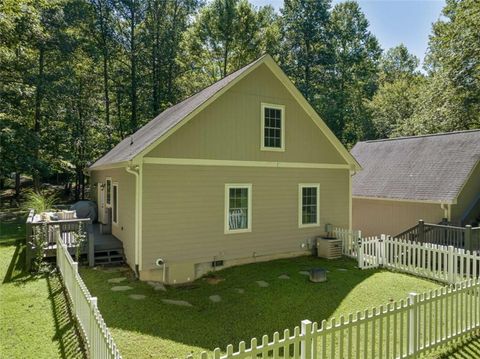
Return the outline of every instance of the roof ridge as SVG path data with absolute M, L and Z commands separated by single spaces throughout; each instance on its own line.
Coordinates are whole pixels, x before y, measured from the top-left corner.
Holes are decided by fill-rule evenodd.
M 435 137 L 442 136 L 459 134 L 463 133 L 480 132 L 480 129 L 472 129 L 468 130 L 464 130 L 448 132 L 444 132 L 431 134 L 418 135 L 410 136 L 402 136 L 393 138 L 389 138 L 370 140 L 362 141 L 358 141 L 358 143 L 366 143 L 385 142 L 399 140 L 404 140 L 421 138 L 430 137 Z

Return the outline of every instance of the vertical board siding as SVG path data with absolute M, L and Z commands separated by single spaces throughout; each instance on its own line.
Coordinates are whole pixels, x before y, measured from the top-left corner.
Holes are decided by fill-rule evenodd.
M 212 260 L 214 256 L 225 259 L 253 258 L 254 252 L 257 256 L 306 251 L 300 245 L 324 233 L 326 222 L 344 227 L 348 226 L 348 212 L 349 200 L 347 191 L 349 171 L 343 170 L 266 168 L 157 165 L 144 165 L 143 202 L 143 245 L 144 269 L 154 268 L 154 260 L 160 256 L 171 263 L 177 261 L 190 261 L 194 263 Z M 252 184 L 252 231 L 248 233 L 224 234 L 225 184 L 245 183 Z M 298 183 L 320 183 L 320 223 L 319 227 L 299 228 L 298 219 Z
M 346 164 L 345 160 L 324 135 L 318 127 L 290 94 L 284 86 L 266 66 L 262 65 L 238 83 L 149 153 L 147 157 L 171 157 L 232 160 L 302 162 Z M 285 152 L 261 151 L 261 102 L 285 106 Z
M 99 182 L 105 183 L 107 177 L 111 177 L 113 182 L 118 183 L 118 224 L 112 224 L 112 234 L 122 241 L 126 260 L 130 267 L 134 268 L 135 254 L 135 250 L 134 246 L 135 240 L 135 176 L 130 174 L 123 168 L 117 169 L 103 170 L 96 170 L 91 172 L 91 184 L 95 184 Z M 97 190 L 91 192 L 96 201 Z M 106 193 L 105 198 L 106 201 Z
M 452 206 L 452 219 L 459 221 L 463 218 L 462 217 L 472 204 L 473 200 L 477 199 L 480 194 L 480 160 L 473 170 L 467 181 L 458 196 L 457 200 L 457 204 Z M 473 212 L 471 216 L 467 216 L 465 219 L 465 224 L 469 224 L 467 220 L 473 220 L 476 218 L 474 216 L 480 213 L 480 208 L 476 208 Z

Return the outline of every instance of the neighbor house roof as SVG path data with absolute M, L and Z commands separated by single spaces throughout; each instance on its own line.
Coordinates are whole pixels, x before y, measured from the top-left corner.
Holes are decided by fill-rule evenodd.
M 474 130 L 439 134 L 360 142 L 355 145 L 351 152 L 363 168 L 362 172 L 358 173 L 353 177 L 352 190 L 353 196 L 364 197 L 426 201 L 435 201 L 449 203 L 454 203 L 462 188 L 480 159 L 480 130 Z
M 266 54 L 249 64 L 181 102 L 167 109 L 133 134 L 123 140 L 88 168 L 92 170 L 127 165 L 136 157 L 145 154 L 154 146 L 185 123 L 197 113 L 207 106 L 245 76 L 259 66 L 265 64 L 272 72 L 286 87 L 292 95 L 307 112 L 350 166 L 358 170 L 362 168 L 339 141 L 280 68 L 270 56 Z

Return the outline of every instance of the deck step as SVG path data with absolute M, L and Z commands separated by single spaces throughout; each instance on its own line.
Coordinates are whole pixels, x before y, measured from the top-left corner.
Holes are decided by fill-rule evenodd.
M 122 248 L 116 248 L 114 249 L 102 250 L 98 250 L 96 251 L 94 256 L 95 264 L 99 264 L 122 263 L 124 262 L 124 253 Z

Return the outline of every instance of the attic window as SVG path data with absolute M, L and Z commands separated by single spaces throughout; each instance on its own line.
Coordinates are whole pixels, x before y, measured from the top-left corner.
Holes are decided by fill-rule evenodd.
M 278 105 L 262 103 L 261 106 L 261 122 L 262 120 L 261 129 L 261 150 L 272 151 L 284 151 L 284 136 L 285 132 L 284 123 L 284 117 L 285 107 L 282 105 Z

